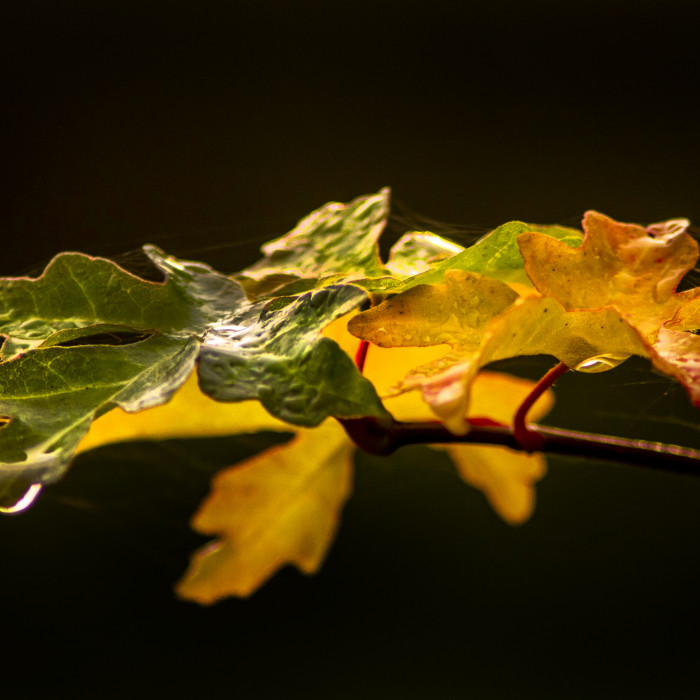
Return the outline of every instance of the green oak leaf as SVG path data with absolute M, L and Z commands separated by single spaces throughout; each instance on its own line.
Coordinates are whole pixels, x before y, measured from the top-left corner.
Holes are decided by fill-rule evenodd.
M 122 346 L 90 345 L 71 347 L 48 347 L 30 351 L 16 360 L 0 363 L 0 413 L 10 419 L 0 430 L 0 502 L 18 491 L 18 484 L 45 483 L 57 480 L 68 466 L 77 446 L 95 417 L 116 405 L 131 413 L 165 403 L 193 371 L 199 345 L 198 340 L 155 335 L 144 340 Z
M 201 337 L 213 324 L 225 322 L 251 306 L 239 284 L 201 263 L 178 260 L 149 245 L 143 249 L 166 279 L 162 282 L 149 282 L 129 273 L 111 261 L 76 253 L 57 255 L 39 278 L 0 278 L 0 334 L 5 335 L 0 366 L 0 415 L 7 417 L 0 427 L 0 504 L 10 502 L 31 483 L 54 481 L 65 471 L 79 441 L 95 417 L 117 405 L 129 411 L 141 410 L 165 402 L 193 370 Z
M 216 325 L 205 335 L 199 362 L 200 385 L 203 391 L 218 401 L 240 401 L 257 398 L 273 416 L 296 425 L 315 426 L 328 416 L 345 417 L 388 416 L 371 383 L 360 374 L 350 357 L 333 340 L 320 336 L 320 331 L 332 321 L 352 311 L 367 300 L 366 293 L 352 285 L 335 285 L 309 292 L 278 308 L 267 308 L 261 303 L 231 323 Z
M 167 278 L 162 283 L 146 281 L 126 271 L 111 261 L 78 253 L 63 253 L 53 259 L 39 278 L 0 278 L 0 335 L 5 336 L 0 359 L 6 360 L 41 345 L 54 333 L 104 324 L 183 335 L 203 333 L 210 324 L 230 317 L 238 306 L 248 302 L 239 284 L 203 264 L 178 260 L 167 255 L 154 246 L 145 246 L 144 251 Z
M 376 277 L 388 274 L 379 257 L 377 242 L 385 227 L 389 211 L 389 189 L 385 188 L 376 194 L 360 197 L 347 204 L 331 202 L 303 218 L 291 232 L 262 246 L 263 258 L 240 273 L 240 281 L 250 296 L 256 297 L 272 292 L 276 288 L 290 282 L 295 278 L 319 278 L 337 274 L 346 277 Z
M 397 291 L 403 291 L 419 285 L 440 283 L 444 281 L 445 272 L 452 269 L 474 272 L 506 282 L 532 285 L 524 270 L 524 263 L 517 241 L 518 236 L 523 233 L 534 231 L 544 234 L 562 242 L 571 247 L 579 247 L 584 235 L 578 230 L 566 227 L 530 224 L 518 221 L 513 221 L 500 226 L 485 236 L 472 246 L 438 263 L 422 273 L 409 278 Z

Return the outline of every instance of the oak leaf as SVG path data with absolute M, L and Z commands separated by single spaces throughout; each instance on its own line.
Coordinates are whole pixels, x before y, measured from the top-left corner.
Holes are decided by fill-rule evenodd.
M 449 240 L 428 231 L 410 231 L 402 236 L 391 248 L 386 267 L 394 276 L 402 278 L 412 277 L 429 270 L 438 263 L 450 258 L 464 251 L 464 247 Z
M 422 285 L 409 289 L 354 317 L 349 322 L 348 329 L 350 333 L 380 347 L 428 346 L 446 343 L 455 348 L 472 350 L 478 347 L 487 323 L 514 303 L 518 296 L 508 285 L 497 280 L 460 270 L 449 270 L 444 273 L 445 284 Z
M 302 219 L 295 228 L 283 236 L 267 243 L 262 248 L 263 258 L 236 276 L 249 294 L 255 297 L 270 293 L 297 279 L 312 279 L 333 276 L 356 278 L 367 277 L 378 277 L 388 274 L 379 257 L 377 241 L 385 227 L 389 211 L 390 190 L 386 187 L 376 194 L 360 197 L 347 204 L 330 202 Z
M 343 505 L 351 491 L 353 444 L 338 423 L 330 420 L 313 429 L 297 428 L 295 438 L 289 443 L 271 448 L 244 462 L 222 471 L 213 480 L 211 494 L 202 504 L 192 520 L 192 527 L 203 534 L 217 535 L 217 539 L 195 554 L 190 567 L 176 590 L 180 596 L 207 605 L 227 596 L 249 596 L 285 564 L 293 564 L 308 575 L 318 570 L 336 532 Z M 496 446 L 458 445 L 434 448 L 447 451 L 464 481 L 482 491 L 496 511 L 507 523 L 520 524 L 530 516 L 534 507 L 534 484 L 545 475 L 546 465 L 543 455 L 527 455 Z M 532 388 L 531 382 L 484 372 L 475 384 L 473 407 L 478 413 L 493 412 L 496 419 L 510 420 L 520 402 Z M 393 413 L 405 419 L 422 420 L 426 414 L 425 404 L 403 396 L 388 402 Z M 533 418 L 542 415 L 553 405 L 550 391 L 535 404 Z
M 307 427 L 317 425 L 328 416 L 344 417 L 381 416 L 386 413 L 371 383 L 359 373 L 353 361 L 331 339 L 321 336 L 321 330 L 330 322 L 356 308 L 368 299 L 365 292 L 351 285 L 334 285 L 310 292 L 281 304 L 260 302 L 229 323 L 213 326 L 204 337 L 199 359 L 198 371 L 202 390 L 219 401 L 239 401 L 257 399 L 275 416 L 290 423 Z
M 337 530 L 342 508 L 351 491 L 353 446 L 337 421 L 329 420 L 313 430 L 301 429 L 290 444 L 276 447 L 222 472 L 214 478 L 211 492 L 193 519 L 192 526 L 202 534 L 217 534 L 220 538 L 196 553 L 187 573 L 176 589 L 180 596 L 207 604 L 229 595 L 248 596 L 284 564 L 291 563 L 307 574 L 314 573 L 320 566 Z
M 477 273 L 506 282 L 530 286 L 530 281 L 525 272 L 523 259 L 518 246 L 518 235 L 530 231 L 537 231 L 541 234 L 568 247 L 581 245 L 582 233 L 575 229 L 560 226 L 529 224 L 519 221 L 512 221 L 498 227 L 467 248 L 448 258 L 438 262 L 419 274 L 412 276 L 403 283 L 399 291 L 404 291 L 418 285 L 430 285 L 443 282 L 447 270 L 459 270 Z
M 483 366 L 494 361 L 524 355 L 549 354 L 573 368 L 604 355 L 606 366 L 611 366 L 632 354 L 647 355 L 647 349 L 638 332 L 623 320 L 618 312 L 611 308 L 569 312 L 556 299 L 540 297 L 519 298 L 505 283 L 464 272 L 447 271 L 445 285 L 425 285 L 414 288 L 352 318 L 347 329 L 354 335 L 383 347 L 445 343 L 450 349 L 439 357 L 412 369 L 387 395 L 392 395 L 420 388 L 424 399 L 450 430 L 458 434 L 466 434 L 470 384 Z
M 557 299 L 568 309 L 594 309 L 602 307 L 616 308 L 626 323 L 638 331 L 645 347 L 645 353 L 657 368 L 682 383 L 695 404 L 700 406 L 700 338 L 687 332 L 700 328 L 700 287 L 679 293 L 675 291 L 683 276 L 693 268 L 698 258 L 698 243 L 685 232 L 689 222 L 682 218 L 646 227 L 620 223 L 596 212 L 588 212 L 584 218 L 585 239 L 579 249 L 571 249 L 537 233 L 525 233 L 518 238 L 528 275 L 539 292 Z
M 655 333 L 663 323 L 673 318 L 679 307 L 690 298 L 696 297 L 699 292 L 676 293 L 676 287 L 685 274 L 694 266 L 698 258 L 698 244 L 686 232 L 688 220 L 673 220 L 646 228 L 633 224 L 620 223 L 598 212 L 588 211 L 583 219 L 584 239 L 580 247 L 572 248 L 540 233 L 530 232 L 519 235 L 518 241 L 528 275 L 541 295 L 557 298 L 567 310 L 594 309 L 609 306 L 616 308 L 628 322 L 653 341 Z
M 293 427 L 275 418 L 255 400 L 232 403 L 218 402 L 202 392 L 199 387 L 196 373 L 194 372 L 167 403 L 135 413 L 129 413 L 118 407 L 102 415 L 92 422 L 88 431 L 79 444 L 76 452 L 80 453 L 108 444 L 138 440 L 161 440 L 175 438 L 202 438 L 263 431 L 291 432 Z

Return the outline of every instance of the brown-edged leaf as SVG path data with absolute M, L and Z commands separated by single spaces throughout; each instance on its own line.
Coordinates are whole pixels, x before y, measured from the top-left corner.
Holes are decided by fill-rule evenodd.
M 528 275 L 541 295 L 555 297 L 567 309 L 594 309 L 613 305 L 626 320 L 652 339 L 661 324 L 672 318 L 681 304 L 688 298 L 688 294 L 677 294 L 675 290 L 682 277 L 694 266 L 698 256 L 698 245 L 686 232 L 687 220 L 674 220 L 646 228 L 633 224 L 622 224 L 598 212 L 588 211 L 583 220 L 585 235 L 581 247 L 573 248 L 540 233 L 531 232 L 520 235 L 518 241 Z

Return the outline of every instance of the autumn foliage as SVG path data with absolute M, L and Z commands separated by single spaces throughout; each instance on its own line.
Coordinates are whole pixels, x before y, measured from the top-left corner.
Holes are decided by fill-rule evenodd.
M 359 420 L 375 430 L 439 423 L 454 439 L 430 447 L 447 452 L 463 481 L 482 491 L 497 513 L 510 524 L 523 523 L 534 510 L 534 484 L 545 475 L 545 457 L 516 439 L 526 429 L 514 415 L 533 389 L 533 383 L 488 370 L 494 361 L 529 355 L 548 355 L 577 372 L 609 371 L 634 354 L 648 359 L 655 368 L 681 383 L 696 406 L 700 401 L 700 293 L 699 288 L 676 292 L 679 282 L 698 260 L 698 247 L 682 218 L 647 227 L 619 223 L 594 211 L 584 215 L 583 230 L 510 221 L 466 248 L 426 231 L 410 231 L 393 246 L 387 261 L 380 260 L 377 243 L 389 216 L 389 191 L 384 190 L 346 204 L 330 203 L 301 220 L 292 232 L 264 246 L 261 261 L 230 277 L 203 264 L 176 259 L 149 245 L 143 249 L 166 280 L 150 283 L 108 261 L 75 253 L 57 255 L 41 277 L 0 279 L 0 332 L 4 337 L 0 375 L 0 503 L 11 512 L 29 489 L 58 480 L 77 452 L 122 440 L 221 435 L 268 430 L 292 433 L 290 440 L 220 472 L 191 523 L 196 530 L 215 539 L 195 555 L 176 591 L 184 598 L 207 604 L 228 596 L 249 596 L 283 565 L 292 564 L 307 574 L 318 570 L 331 544 L 352 489 L 354 444 L 348 425 Z M 483 423 L 512 429 L 518 449 L 468 442 L 470 430 Z M 553 405 L 553 393 L 547 389 L 527 414 L 528 421 L 540 420 Z M 361 368 L 353 362 L 360 342 L 370 346 Z

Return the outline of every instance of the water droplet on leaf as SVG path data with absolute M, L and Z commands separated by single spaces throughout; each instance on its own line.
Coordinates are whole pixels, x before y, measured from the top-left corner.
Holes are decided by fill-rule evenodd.
M 575 371 L 587 373 L 597 373 L 613 369 L 629 358 L 629 355 L 615 354 L 603 354 L 591 357 L 583 361 L 573 368 Z
M 0 509 L 0 513 L 9 514 L 17 513 L 22 511 L 29 507 L 36 499 L 42 488 L 42 484 L 32 484 L 23 494 L 20 498 L 12 502 L 13 498 L 9 498 L 1 502 Z

